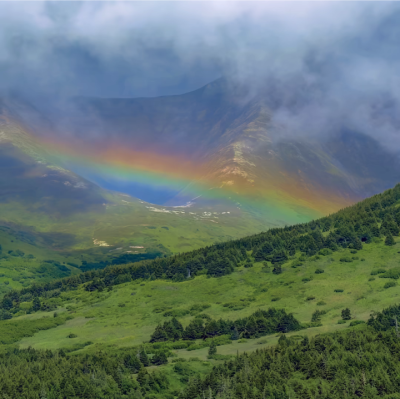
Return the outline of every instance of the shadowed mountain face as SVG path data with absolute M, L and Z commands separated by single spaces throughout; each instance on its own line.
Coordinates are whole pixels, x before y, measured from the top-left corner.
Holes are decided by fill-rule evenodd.
M 368 136 L 341 128 L 321 138 L 294 135 L 274 123 L 274 103 L 266 91 L 250 96 L 244 88 L 233 86 L 221 79 L 191 93 L 169 97 L 128 99 L 76 99 L 69 107 L 58 111 L 57 118 L 51 120 L 28 105 L 17 101 L 1 101 L 2 115 L 0 130 L 0 202 L 4 204 L 17 203 L 31 215 L 42 215 L 62 223 L 57 227 L 60 232 L 67 219 L 86 219 L 86 238 L 96 239 L 94 231 L 106 231 L 96 225 L 109 226 L 107 235 L 116 223 L 113 204 L 125 201 L 98 186 L 127 193 L 142 200 L 165 206 L 190 205 L 192 214 L 187 210 L 187 216 L 197 220 L 196 212 L 210 214 L 233 215 L 228 224 L 234 229 L 222 236 L 232 237 L 274 226 L 301 222 L 333 212 L 358 200 L 389 188 L 400 180 L 399 158 L 382 148 L 378 142 Z M 136 217 L 149 212 L 144 204 L 129 214 Z M 120 230 L 112 235 L 114 243 L 131 233 Z M 215 216 L 213 231 L 217 232 L 223 222 Z M 123 210 L 118 212 L 118 218 L 126 216 Z M 49 139 L 57 141 L 56 145 L 48 145 Z M 139 207 L 142 202 L 132 198 Z M 26 134 L 27 129 L 37 135 Z M 164 212 L 161 207 L 153 212 Z M 157 221 L 157 217 L 153 213 L 152 220 Z
M 397 183 L 400 177 L 398 156 L 387 152 L 373 139 L 368 136 L 341 128 L 327 136 L 321 133 L 321 139 L 302 136 L 296 138 L 282 126 L 273 123 L 274 101 L 267 92 L 250 96 L 244 88 L 232 86 L 223 78 L 195 91 L 181 95 L 156 98 L 122 99 L 76 99 L 74 110 L 63 125 L 64 130 L 74 133 L 85 141 L 103 141 L 112 140 L 122 146 L 191 160 L 197 162 L 202 172 L 192 180 L 205 182 L 214 188 L 228 188 L 231 192 L 245 196 L 250 193 L 258 198 L 274 198 L 291 206 L 298 206 L 315 210 L 321 213 L 331 212 L 342 206 L 379 192 Z M 176 193 L 160 194 L 157 198 L 157 203 L 179 204 L 192 198 L 190 184 L 179 188 Z M 136 187 L 138 197 L 146 196 L 146 190 L 142 187 Z M 92 176 L 98 182 L 100 177 Z

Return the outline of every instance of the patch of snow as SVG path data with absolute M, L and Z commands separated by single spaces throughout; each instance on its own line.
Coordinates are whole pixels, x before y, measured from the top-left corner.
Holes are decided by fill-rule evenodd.
M 102 241 L 95 239 L 93 239 L 93 244 L 99 246 L 104 247 L 108 247 L 111 246 L 104 241 Z

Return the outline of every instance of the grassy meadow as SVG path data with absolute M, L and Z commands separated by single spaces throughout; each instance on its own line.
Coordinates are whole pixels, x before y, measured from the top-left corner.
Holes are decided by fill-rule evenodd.
M 250 315 L 257 309 L 282 308 L 291 313 L 302 323 L 310 323 L 313 312 L 318 309 L 326 312 L 321 319 L 322 326 L 309 328 L 293 334 L 312 335 L 348 328 L 349 323 L 339 324 L 342 309 L 349 307 L 353 319 L 366 321 L 371 313 L 399 302 L 400 285 L 384 289 L 385 283 L 396 280 L 379 278 L 379 274 L 371 275 L 377 269 L 387 270 L 399 266 L 400 254 L 398 244 L 390 247 L 384 245 L 383 241 L 376 240 L 354 254 L 347 248 L 324 256 L 320 255 L 307 259 L 302 266 L 292 267 L 295 258 L 284 264 L 282 274 L 276 275 L 271 272 L 272 268 L 264 268 L 263 263 L 256 263 L 250 268 L 239 267 L 230 275 L 217 278 L 209 278 L 203 275 L 181 283 L 160 280 L 150 281 L 136 281 L 115 286 L 110 290 L 89 293 L 81 287 L 77 290 L 63 293 L 60 298 L 50 299 L 59 305 L 57 312 L 60 316 L 68 315 L 73 318 L 54 328 L 39 332 L 18 342 L 21 348 L 31 346 L 38 349 L 52 349 L 76 346 L 84 347 L 85 352 L 107 347 L 114 348 L 138 345 L 148 341 L 157 324 L 168 319 L 163 313 L 172 311 L 185 327 L 198 311 L 190 309 L 195 305 L 202 305 L 202 312 L 213 318 L 235 319 Z M 263 338 L 234 341 L 230 344 L 219 347 L 218 353 L 230 355 L 274 344 L 279 339 L 273 335 Z M 207 348 L 190 351 L 183 349 L 176 350 L 177 356 L 185 358 L 198 357 L 206 360 Z M 52 317 L 54 312 L 39 312 L 34 314 L 17 316 L 13 321 Z M 343 258 L 356 258 L 349 262 L 342 262 Z M 30 304 L 21 303 L 21 309 L 28 308 Z M 67 338 L 71 334 L 75 334 L 76 338 Z

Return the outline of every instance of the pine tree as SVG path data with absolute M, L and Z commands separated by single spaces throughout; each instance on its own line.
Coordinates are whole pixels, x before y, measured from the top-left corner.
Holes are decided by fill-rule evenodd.
M 217 352 L 217 348 L 216 344 L 214 340 L 212 340 L 209 348 L 208 355 L 209 357 L 214 356 Z
M 351 313 L 349 308 L 345 308 L 347 309 L 343 309 L 341 313 L 342 320 L 351 320 Z
M 385 245 L 390 246 L 395 245 L 395 242 L 393 237 L 391 233 L 387 233 L 389 234 L 387 235 L 385 241 Z
M 144 348 L 142 346 L 139 353 L 139 358 L 141 363 L 146 367 L 150 364 L 148 356 Z
M 238 340 L 239 338 L 239 333 L 236 326 L 235 327 L 231 334 L 231 339 L 234 340 Z

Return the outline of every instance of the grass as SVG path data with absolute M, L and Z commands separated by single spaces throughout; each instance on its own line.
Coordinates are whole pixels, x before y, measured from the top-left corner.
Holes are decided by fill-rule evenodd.
M 400 258 L 397 246 L 389 247 L 380 242 L 366 245 L 358 254 L 360 259 L 349 262 L 339 262 L 343 256 L 349 256 L 350 250 L 345 250 L 303 262 L 303 266 L 292 268 L 289 262 L 283 266 L 283 274 L 277 275 L 262 270 L 262 263 L 255 263 L 253 268 L 238 267 L 231 275 L 219 278 L 208 278 L 204 275 L 180 284 L 161 280 L 132 282 L 117 286 L 111 291 L 89 293 L 82 289 L 62 294 L 59 304 L 62 308 L 56 312 L 70 314 L 75 318 L 53 329 L 39 332 L 33 336 L 22 339 L 19 343 L 21 347 L 47 348 L 52 349 L 68 346 L 71 340 L 67 336 L 72 333 L 77 335 L 73 342 L 80 343 L 91 341 L 94 345 L 86 346 L 84 350 L 89 350 L 104 346 L 117 347 L 132 346 L 148 341 L 157 324 L 167 319 L 163 314 L 179 313 L 183 315 L 178 319 L 186 326 L 193 317 L 193 306 L 211 305 L 200 311 L 214 318 L 236 319 L 250 314 L 257 310 L 271 307 L 284 308 L 303 323 L 310 323 L 313 311 L 318 310 L 327 312 L 321 318 L 322 326 L 302 330 L 302 334 L 314 334 L 347 328 L 347 324 L 338 324 L 342 308 L 350 308 L 353 319 L 366 321 L 372 311 L 377 311 L 399 301 L 400 289 L 397 285 L 388 289 L 384 288 L 387 279 L 377 279 L 370 281 L 371 271 L 380 268 L 388 270 L 397 266 Z M 248 340 L 244 344 L 233 343 L 221 349 L 221 354 L 228 354 L 232 351 L 261 347 L 256 340 Z M 179 350 L 179 357 L 196 356 L 203 358 L 203 349 L 196 351 Z M 277 337 L 267 337 L 268 345 L 274 344 Z M 316 268 L 324 269 L 325 273 L 315 274 Z M 311 281 L 303 280 L 311 276 Z M 344 292 L 334 292 L 340 289 Z

